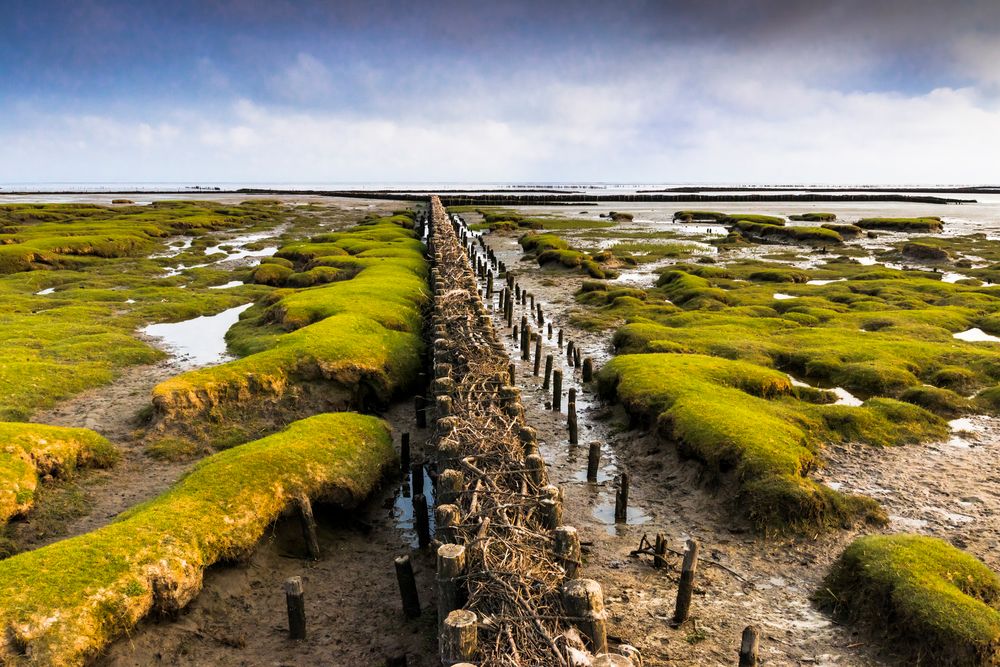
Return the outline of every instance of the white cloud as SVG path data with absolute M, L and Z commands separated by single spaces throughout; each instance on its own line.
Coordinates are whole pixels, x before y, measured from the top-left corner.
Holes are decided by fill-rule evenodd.
M 280 97 L 290 102 L 301 103 L 310 103 L 327 99 L 334 91 L 333 76 L 325 64 L 313 56 L 306 53 L 299 53 L 294 62 L 271 79 L 271 89 Z

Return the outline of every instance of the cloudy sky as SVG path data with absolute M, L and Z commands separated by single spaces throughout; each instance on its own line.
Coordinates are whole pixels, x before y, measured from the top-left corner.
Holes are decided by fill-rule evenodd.
M 104 1 L 4 0 L 0 34 L 0 182 L 445 182 L 608 181 L 634 183 L 1000 183 L 1000 3 L 995 0 L 719 1 L 438 2 L 242 0 Z

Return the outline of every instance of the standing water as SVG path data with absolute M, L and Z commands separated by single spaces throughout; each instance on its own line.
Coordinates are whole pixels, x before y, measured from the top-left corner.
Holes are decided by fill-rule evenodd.
M 229 328 L 238 321 L 239 315 L 253 304 L 245 304 L 221 312 L 211 316 L 203 316 L 179 322 L 150 325 L 142 329 L 142 333 L 162 339 L 164 347 L 176 356 L 184 366 L 199 367 L 219 363 L 229 359 L 225 339 L 225 335 Z

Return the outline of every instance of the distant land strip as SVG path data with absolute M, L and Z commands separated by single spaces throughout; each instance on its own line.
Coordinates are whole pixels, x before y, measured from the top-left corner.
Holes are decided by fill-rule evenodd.
M 438 192 L 444 206 L 473 205 L 582 205 L 605 202 L 861 202 L 903 202 L 933 204 L 959 204 L 976 203 L 975 199 L 962 199 L 888 193 L 898 191 L 875 191 L 871 193 L 827 194 L 823 191 L 795 194 L 749 192 L 745 194 L 704 194 L 678 193 L 586 194 L 576 193 L 538 194 L 534 191 L 510 191 L 500 194 L 483 191 L 479 194 L 467 194 L 463 191 L 442 190 Z M 58 195 L 181 195 L 202 194 L 207 196 L 231 194 L 276 195 L 341 197 L 406 201 L 422 201 L 427 198 L 423 191 L 387 190 L 297 190 L 242 188 L 237 190 L 205 189 L 162 190 L 131 190 L 105 191 L 101 190 L 21 191 L 0 191 L 0 195 L 25 196 Z
M 1000 186 L 907 187 L 849 186 L 822 186 L 771 185 L 767 186 L 679 186 L 660 189 L 638 189 L 636 193 L 687 193 L 710 192 L 759 192 L 792 191 L 818 193 L 845 193 L 858 191 L 868 193 L 923 193 L 966 194 L 1000 194 Z

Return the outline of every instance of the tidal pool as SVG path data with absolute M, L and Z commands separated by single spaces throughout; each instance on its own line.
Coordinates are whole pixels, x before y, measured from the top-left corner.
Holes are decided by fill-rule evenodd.
M 162 339 L 164 347 L 175 356 L 183 365 L 191 367 L 204 366 L 219 363 L 229 359 L 224 336 L 230 327 L 238 321 L 240 314 L 253 304 L 250 303 L 228 309 L 212 316 L 202 316 L 181 322 L 156 324 L 148 326 L 141 330 L 143 334 Z

